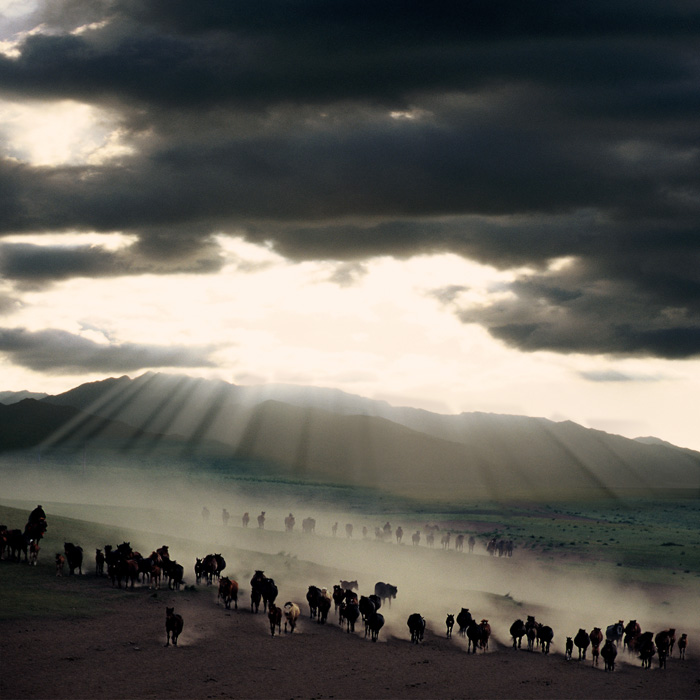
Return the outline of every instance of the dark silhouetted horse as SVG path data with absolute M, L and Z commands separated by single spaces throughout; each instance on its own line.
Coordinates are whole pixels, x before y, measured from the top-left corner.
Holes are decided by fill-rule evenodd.
M 168 607 L 166 610 L 166 647 L 170 645 L 171 639 L 173 646 L 177 646 L 178 639 L 184 627 L 184 622 L 182 616 L 174 613 L 174 608 Z

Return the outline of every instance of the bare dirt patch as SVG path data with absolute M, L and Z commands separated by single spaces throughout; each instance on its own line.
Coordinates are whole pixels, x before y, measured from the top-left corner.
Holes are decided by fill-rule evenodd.
M 108 583 L 87 577 L 68 583 L 100 591 L 111 611 L 90 618 L 5 621 L 0 624 L 1 659 L 0 698 L 31 698 L 437 698 L 697 698 L 700 687 L 700 667 L 693 656 L 684 662 L 672 657 L 666 670 L 643 671 L 635 660 L 622 660 L 612 675 L 592 666 L 590 662 L 567 661 L 559 654 L 543 655 L 496 644 L 487 652 L 467 656 L 462 639 L 446 640 L 441 629 L 428 633 L 422 645 L 412 645 L 406 636 L 382 633 L 379 644 L 365 640 L 361 631 L 349 635 L 332 620 L 324 626 L 309 620 L 307 607 L 296 633 L 271 637 L 265 615 L 251 613 L 244 603 L 237 612 L 217 605 L 215 589 L 202 587 L 194 591 L 153 593 L 144 588 L 127 595 L 111 589 Z M 178 647 L 165 647 L 165 605 L 174 605 L 186 622 Z M 295 597 L 301 603 L 304 599 L 301 589 Z

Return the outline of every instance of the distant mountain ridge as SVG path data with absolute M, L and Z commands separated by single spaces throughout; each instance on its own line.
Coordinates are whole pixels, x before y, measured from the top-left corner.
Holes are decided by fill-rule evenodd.
M 257 460 L 275 465 L 279 472 L 307 478 L 374 486 L 400 493 L 460 497 L 476 495 L 563 493 L 591 489 L 610 494 L 619 489 L 700 488 L 700 453 L 663 444 L 649 444 L 582 427 L 572 422 L 557 423 L 546 419 L 481 413 L 443 415 L 412 408 L 401 408 L 335 390 L 279 385 L 248 387 L 178 375 L 148 373 L 134 379 L 119 377 L 81 385 L 63 393 L 21 406 L 27 423 L 46 421 L 47 406 L 80 412 L 71 416 L 73 441 L 88 440 L 92 445 L 119 444 L 122 454 L 142 444 L 175 446 L 203 461 L 212 450 L 235 459 Z M 0 410 L 0 449 L 7 449 L 7 423 L 16 407 L 6 406 Z
M 28 398 L 40 400 L 48 396 L 48 394 L 44 393 L 31 392 L 26 390 L 24 391 L 0 391 L 0 404 L 10 405 L 18 402 L 24 399 Z

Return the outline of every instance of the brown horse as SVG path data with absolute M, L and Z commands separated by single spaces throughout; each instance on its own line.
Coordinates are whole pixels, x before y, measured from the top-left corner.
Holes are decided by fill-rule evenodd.
M 226 608 L 229 609 L 233 600 L 235 609 L 237 610 L 237 603 L 239 587 L 237 581 L 231 580 L 227 577 L 222 577 L 219 582 L 219 588 L 217 600 L 217 605 L 219 599 L 223 599 Z
M 37 540 L 31 540 L 29 546 L 29 565 L 37 566 L 38 555 L 40 550 L 39 541 Z
M 636 620 L 630 620 L 627 624 L 624 629 L 623 647 L 630 653 L 634 651 L 637 639 L 641 633 L 641 628 Z
M 173 646 L 177 646 L 177 642 L 184 626 L 184 622 L 182 616 L 174 613 L 174 608 L 168 607 L 166 610 L 166 647 L 170 645 L 171 639 Z
M 56 553 L 55 559 L 56 569 L 56 576 L 63 576 L 63 570 L 65 563 L 65 559 L 64 555 L 60 553 Z
M 687 647 L 687 634 L 683 633 L 678 641 L 679 659 L 685 659 L 685 655 Z
M 277 633 L 281 635 L 282 608 L 277 607 L 274 603 L 270 605 L 268 613 L 268 617 L 270 624 L 271 636 L 275 636 L 275 626 L 277 629 Z

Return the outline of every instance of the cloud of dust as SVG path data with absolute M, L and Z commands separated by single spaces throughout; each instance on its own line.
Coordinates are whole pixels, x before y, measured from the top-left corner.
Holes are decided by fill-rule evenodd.
M 407 617 L 416 611 L 425 617 L 429 634 L 445 635 L 445 616 L 468 607 L 476 620 L 489 619 L 494 642 L 510 646 L 509 628 L 513 620 L 531 615 L 554 629 L 553 653 L 563 653 L 566 636 L 574 636 L 579 628 L 605 627 L 620 620 L 637 619 L 645 632 L 675 627 L 680 635 L 695 606 L 692 599 L 661 600 L 652 592 L 625 582 L 624 578 L 604 579 L 594 565 L 559 566 L 538 560 L 533 554 L 517 547 L 512 557 L 490 557 L 481 539 L 473 553 L 442 549 L 438 536 L 434 548 L 427 547 L 422 521 L 416 513 L 382 514 L 372 509 L 344 509 L 294 488 L 260 482 L 212 483 L 185 473 L 129 469 L 53 470 L 4 463 L 1 469 L 4 503 L 43 504 L 49 513 L 106 524 L 114 528 L 113 546 L 121 542 L 129 531 L 133 546 L 150 550 L 173 541 L 172 554 L 185 568 L 185 583 L 194 584 L 193 560 L 208 553 L 222 553 L 229 564 L 225 573 L 238 578 L 241 589 L 240 606 L 248 605 L 249 577 L 259 567 L 275 579 L 280 589 L 278 603 L 291 599 L 300 604 L 303 616 L 309 616 L 304 595 L 309 584 L 332 589 L 341 579 L 358 580 L 360 595 L 373 594 L 375 582 L 381 581 L 398 586 L 397 598 L 380 609 L 386 620 L 379 638 L 409 639 Z M 374 533 L 389 520 L 393 535 L 382 542 Z M 309 516 L 315 519 L 315 534 L 302 533 L 302 521 Z M 285 518 L 292 512 L 296 522 L 291 532 L 285 531 Z M 400 524 L 405 534 L 399 545 L 393 533 Z M 421 529 L 420 545 L 411 544 L 411 534 Z M 265 511 L 265 528 L 258 528 L 257 515 Z M 242 527 L 242 515 L 247 512 L 251 520 L 247 528 Z M 104 543 L 85 543 L 85 552 Z M 454 629 L 454 642 L 466 645 Z M 346 534 L 347 523 L 353 524 L 351 537 Z M 222 515 L 225 508 L 230 517 L 225 525 Z M 202 513 L 204 506 L 210 512 L 207 520 Z M 336 620 L 333 608 L 328 619 Z

